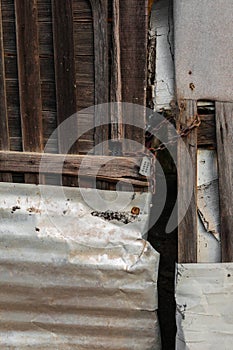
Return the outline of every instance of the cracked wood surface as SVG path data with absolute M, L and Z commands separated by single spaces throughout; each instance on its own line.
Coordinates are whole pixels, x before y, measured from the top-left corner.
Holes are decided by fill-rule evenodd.
M 222 262 L 233 262 L 233 191 L 233 151 L 232 153 L 233 145 L 233 103 L 216 102 L 216 127 L 217 141 L 218 163 L 219 178 L 220 200 L 220 210 L 221 230 L 222 252 Z
M 177 151 L 178 175 L 178 192 L 180 197 L 178 211 L 178 218 L 182 212 L 186 212 L 185 216 L 178 226 L 178 257 L 179 263 L 197 263 L 197 195 L 196 191 L 197 177 L 197 128 L 194 128 L 187 136 L 178 142 Z M 180 113 L 178 117 L 178 129 L 181 125 L 186 126 L 191 124 L 197 113 L 197 106 L 196 101 L 190 100 L 184 100 L 180 109 Z M 187 188 L 192 188 L 192 198 L 190 204 Z M 190 161 L 188 158 L 188 152 L 192 163 L 192 168 L 189 167 Z M 187 148 L 186 150 L 184 147 L 184 143 Z
M 60 174 L 78 177 L 96 178 L 98 180 L 104 180 L 112 182 L 116 182 L 121 181 L 127 183 L 135 184 L 137 186 L 147 187 L 148 185 L 147 178 L 139 174 L 141 158 L 133 157 L 94 156 L 78 155 L 45 154 L 29 152 L 8 152 L 0 151 L 0 171 L 5 172 L 11 171 L 18 172 L 38 173 L 47 174 Z

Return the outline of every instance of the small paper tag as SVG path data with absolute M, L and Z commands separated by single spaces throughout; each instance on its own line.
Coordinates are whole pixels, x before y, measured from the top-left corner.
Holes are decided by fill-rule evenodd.
M 149 158 L 145 156 L 146 157 L 143 157 L 140 168 L 139 173 L 139 174 L 143 176 L 147 176 L 147 177 L 151 175 L 151 162 Z

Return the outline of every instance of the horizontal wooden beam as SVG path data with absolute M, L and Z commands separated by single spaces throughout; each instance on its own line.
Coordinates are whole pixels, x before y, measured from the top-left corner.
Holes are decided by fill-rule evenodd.
M 147 178 L 139 174 L 141 158 L 137 157 L 124 157 L 80 155 L 68 155 L 44 153 L 24 152 L 0 151 L 0 172 L 14 172 L 27 173 L 58 174 L 62 171 L 62 175 L 66 175 L 87 177 L 112 182 L 116 182 L 120 181 L 133 184 L 138 186 L 147 187 L 148 183 Z

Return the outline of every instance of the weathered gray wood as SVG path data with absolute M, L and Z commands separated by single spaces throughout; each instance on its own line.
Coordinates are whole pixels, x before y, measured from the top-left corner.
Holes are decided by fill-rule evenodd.
M 20 107 L 22 130 L 22 142 L 24 151 L 29 151 L 40 152 L 43 148 L 42 112 L 41 88 L 40 81 L 40 67 L 39 52 L 38 29 L 37 4 L 37 0 L 26 1 L 28 0 L 15 0 L 16 29 L 18 68 L 19 91 L 20 99 Z M 38 176 L 30 174 L 29 175 L 25 174 L 25 182 L 30 183 L 38 183 Z
M 233 151 L 233 103 L 228 103 L 216 102 L 216 123 L 217 145 L 218 162 L 219 180 L 220 208 L 221 231 L 222 253 L 222 262 L 233 262 Z
M 38 173 L 40 169 L 41 159 L 43 162 L 43 166 L 41 169 L 43 173 L 47 173 L 58 174 L 60 169 L 61 162 L 63 162 L 63 175 L 68 175 L 75 176 L 79 175 L 87 178 L 91 178 L 95 177 L 99 180 L 105 180 L 111 182 L 121 181 L 134 184 L 138 186 L 146 187 L 148 184 L 147 179 L 139 174 L 141 158 L 127 157 L 97 156 L 75 155 L 66 155 L 65 160 L 64 159 L 64 155 L 58 154 L 51 154 L 45 153 L 45 154 L 30 152 L 18 152 L 0 151 L 0 171 L 6 172 L 10 171 L 15 172 L 23 172 Z
M 4 57 L 3 38 L 2 18 L 1 3 L 0 1 L 0 149 L 3 150 L 9 150 L 10 148 L 9 132 L 8 127 L 8 118 L 7 107 L 6 92 L 5 71 Z M 1 174 L 0 172 L 0 181 L 6 182 L 10 182 L 12 181 L 12 177 L 10 173 L 5 173 Z
M 193 263 L 197 262 L 197 195 L 196 191 L 197 181 L 197 130 L 196 128 L 186 137 L 182 138 L 182 140 L 178 141 L 177 153 L 178 173 L 178 189 L 179 197 L 178 218 L 180 217 L 180 213 L 183 213 L 186 209 L 186 214 L 185 216 L 179 225 L 178 230 L 178 259 L 180 263 Z M 180 102 L 180 112 L 178 118 L 178 132 L 182 127 L 185 128 L 193 123 L 197 114 L 197 106 L 196 101 L 190 100 Z M 186 208 L 188 201 L 188 188 L 192 187 L 193 194 L 190 205 Z M 190 168 L 190 163 L 187 158 L 189 153 L 192 164 L 192 168 Z M 188 149 L 188 153 L 184 148 L 183 142 Z M 190 175 L 192 171 L 192 177 Z
M 108 4 L 107 0 L 90 0 L 92 8 L 93 17 L 94 37 L 94 49 L 95 71 L 95 105 L 97 105 L 108 102 L 108 47 L 107 26 L 108 8 Z M 108 155 L 108 145 L 106 141 L 105 145 L 103 142 L 108 140 L 109 126 L 108 124 L 110 120 L 108 114 L 102 112 L 101 106 L 95 107 L 95 122 L 96 128 L 94 137 L 95 139 L 95 145 L 101 144 L 98 148 L 95 153 Z M 99 124 L 102 127 L 98 127 Z

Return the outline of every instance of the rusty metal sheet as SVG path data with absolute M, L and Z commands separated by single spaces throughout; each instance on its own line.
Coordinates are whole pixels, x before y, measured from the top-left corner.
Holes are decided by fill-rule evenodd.
M 233 278 L 233 263 L 215 263 L 211 264 L 178 264 L 177 269 L 176 298 L 177 306 L 177 329 L 176 350 L 198 350 L 203 349 L 207 350 L 232 349 L 233 337 Z
M 177 97 L 180 99 L 209 99 L 221 101 L 233 101 L 233 72 L 232 68 L 233 46 L 232 36 L 233 26 L 232 20 L 233 4 L 233 0 L 216 0 L 212 1 L 206 0 L 174 0 L 174 23 L 175 45 L 175 63 L 176 79 Z
M 115 215 L 97 216 L 83 198 L 93 190 L 65 188 L 63 194 L 59 187 L 11 184 L 0 183 L 0 344 L 2 349 L 59 349 L 63 350 L 70 349 L 108 349 L 160 350 L 159 329 L 157 315 L 157 273 L 159 261 L 159 255 L 141 235 L 148 221 L 150 197 L 147 193 L 140 194 L 122 193 L 121 198 L 125 206 L 122 216 L 131 220 L 131 205 L 140 209 L 140 213 L 133 222 L 126 223 Z M 115 192 L 101 191 L 101 197 L 113 204 L 116 196 Z M 93 207 L 97 204 L 93 195 Z

